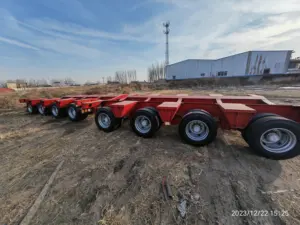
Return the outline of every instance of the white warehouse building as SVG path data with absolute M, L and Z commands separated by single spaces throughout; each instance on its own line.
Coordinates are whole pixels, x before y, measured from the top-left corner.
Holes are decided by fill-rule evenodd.
M 287 50 L 283 51 L 251 51 L 230 56 L 218 59 L 205 60 L 201 59 L 190 59 L 179 62 L 166 66 L 166 80 L 173 80 L 192 79 L 206 77 L 221 77 L 228 76 L 226 77 L 237 76 L 251 76 L 269 74 L 284 74 L 288 72 L 290 62 L 293 51 L 291 50 Z

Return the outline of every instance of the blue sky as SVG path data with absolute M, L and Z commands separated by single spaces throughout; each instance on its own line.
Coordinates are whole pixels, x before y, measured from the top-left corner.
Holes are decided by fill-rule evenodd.
M 110 0 L 0 0 L 0 80 L 23 78 L 28 79 L 53 79 L 70 77 L 79 82 L 102 80 L 102 77 L 111 76 L 118 70 L 136 69 L 139 80 L 147 79 L 147 67 L 153 63 L 164 61 L 164 43 L 165 39 L 162 30 L 162 23 L 167 20 L 171 21 L 170 44 L 170 63 L 190 58 L 216 58 L 250 50 L 278 50 L 291 49 L 296 51 L 295 56 L 300 56 L 300 5 L 297 0 L 193 0 Z

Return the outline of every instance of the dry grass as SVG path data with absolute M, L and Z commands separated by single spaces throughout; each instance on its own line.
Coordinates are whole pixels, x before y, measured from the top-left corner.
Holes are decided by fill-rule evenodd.
M 143 86 L 137 83 L 136 84 L 124 85 L 110 85 L 88 86 L 72 87 L 50 88 L 28 89 L 16 92 L 8 93 L 0 93 L 0 109 L 11 109 L 23 107 L 24 105 L 19 103 L 18 100 L 21 98 L 47 98 L 60 97 L 65 95 L 86 94 L 106 94 L 111 93 L 124 94 L 128 94 L 133 92 L 137 92 L 141 91 L 150 90 L 147 86 Z
M 0 134 L 0 140 L 3 141 L 7 139 L 18 138 L 20 138 L 31 134 L 37 132 L 41 130 L 40 128 L 27 128 L 29 129 L 25 129 L 19 130 L 11 131 L 3 133 Z
M 87 94 L 100 94 L 115 93 L 119 93 L 128 94 L 133 92 L 149 90 L 149 88 L 138 83 L 134 83 L 136 84 L 128 84 L 130 85 L 122 84 L 118 84 L 112 85 L 114 84 L 98 86 L 94 87 L 91 87 L 83 91 L 85 92 L 82 93 Z
M 15 108 L 18 104 L 18 98 L 19 98 L 18 94 L 17 94 L 13 92 L 14 93 L 4 93 L 0 94 L 0 109 L 2 109 Z
M 84 94 L 126 94 L 152 92 L 163 94 L 185 93 L 192 95 L 207 95 L 207 93 L 218 93 L 226 95 L 244 95 L 253 94 L 262 95 L 266 97 L 291 98 L 300 98 L 300 90 L 286 90 L 278 89 L 278 86 L 267 85 L 261 85 L 248 87 L 240 86 L 241 85 L 225 87 L 221 88 L 215 85 L 200 86 L 195 83 L 191 84 L 191 82 L 186 84 L 174 85 L 172 83 L 158 84 L 152 84 L 142 85 L 138 83 L 128 84 L 130 85 L 120 84 L 116 84 L 93 86 L 67 87 L 58 88 L 30 89 L 9 93 L 0 93 L 0 109 L 13 109 L 23 107 L 24 105 L 18 102 L 19 98 L 47 98 L 60 97 L 65 95 Z
M 121 209 L 119 213 L 116 213 L 115 210 L 113 206 L 111 206 L 107 211 L 105 215 L 102 219 L 98 221 L 99 225 L 129 225 L 130 223 L 128 217 L 129 216 L 124 213 L 124 208 Z

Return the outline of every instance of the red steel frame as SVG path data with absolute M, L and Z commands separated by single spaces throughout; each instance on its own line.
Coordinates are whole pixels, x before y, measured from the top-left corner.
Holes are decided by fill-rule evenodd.
M 51 105 L 57 101 L 59 101 L 65 99 L 72 99 L 70 98 L 76 99 L 77 97 L 77 99 L 87 96 L 85 95 L 71 95 L 69 96 L 65 96 L 61 98 L 52 98 L 50 99 L 46 98 L 42 98 L 30 99 L 25 98 L 19 99 L 20 104 L 21 103 L 24 103 L 29 104 L 29 102 L 32 106 L 36 106 L 36 105 L 41 103 L 46 107 Z
M 264 97 L 256 95 L 246 96 L 224 96 L 220 95 L 198 96 L 176 95 L 177 96 L 159 95 L 120 95 L 111 99 L 91 101 L 92 102 L 83 102 L 81 106 L 82 113 L 91 112 L 95 112 L 98 107 L 109 106 L 116 117 L 132 117 L 135 111 L 141 108 L 152 106 L 157 109 L 163 122 L 167 125 L 173 125 L 178 124 L 183 116 L 189 111 L 193 109 L 201 109 L 208 112 L 219 121 L 220 125 L 223 129 L 244 129 L 247 125 L 250 119 L 257 113 L 273 113 L 295 121 L 300 123 L 300 106 L 286 105 L 275 105 Z
M 173 125 L 178 124 L 183 116 L 192 109 L 201 109 L 210 113 L 219 123 L 223 129 L 237 129 L 241 130 L 245 128 L 252 117 L 258 113 L 273 113 L 295 121 L 300 123 L 300 106 L 286 105 L 276 105 L 266 99 L 265 97 L 256 95 L 244 96 L 223 96 L 218 94 L 206 96 L 190 96 L 182 94 L 170 96 L 171 95 L 158 95 L 154 94 L 150 95 L 136 95 L 120 94 L 122 95 L 112 96 L 105 95 L 101 96 L 93 95 L 82 95 L 68 96 L 58 99 L 20 99 L 20 102 L 30 102 L 33 106 L 39 103 L 43 103 L 47 107 L 54 103 L 58 104 L 59 108 L 67 107 L 71 103 L 75 103 L 79 110 L 83 113 L 90 113 L 95 112 L 100 107 L 109 106 L 114 114 L 116 118 L 127 117 L 132 117 L 136 110 L 146 107 L 155 107 L 158 111 L 161 118 L 165 125 Z
M 47 99 L 47 98 L 27 99 L 19 99 L 19 102 L 28 104 L 29 103 L 33 106 L 40 104 L 45 107 L 51 107 L 54 103 L 60 108 L 64 108 L 69 106 L 69 104 L 74 103 L 79 106 L 81 106 L 82 103 L 88 101 L 98 100 L 103 98 L 106 99 L 112 98 L 112 96 L 107 96 L 89 95 L 72 95 L 68 96 L 65 96 L 61 98 L 53 98 Z

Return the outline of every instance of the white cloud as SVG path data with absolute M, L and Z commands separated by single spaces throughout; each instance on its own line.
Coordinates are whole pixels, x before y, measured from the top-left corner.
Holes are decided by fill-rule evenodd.
M 41 28 L 41 29 L 17 20 L 12 15 L 5 11 L 5 16 L 3 20 L 0 20 L 0 25 L 2 28 L 3 33 L 9 35 L 12 39 L 8 39 L 0 36 L 0 41 L 20 47 L 35 50 L 40 50 L 39 55 L 42 56 L 47 54 L 47 52 L 55 52 L 61 54 L 89 59 L 92 59 L 103 55 L 101 51 L 96 48 L 92 48 L 80 43 L 79 39 L 75 37 L 70 35 L 66 35 L 55 32 L 50 31 L 46 29 Z M 18 39 L 17 41 L 13 39 Z
M 280 48 L 276 44 L 281 42 L 290 40 L 295 37 L 300 36 L 300 32 L 295 30 L 295 27 L 300 27 L 300 16 L 291 18 L 289 13 L 286 13 L 275 16 L 271 16 L 266 24 L 258 28 L 252 28 L 250 27 L 239 32 L 233 32 L 228 35 L 219 37 L 214 40 L 214 42 L 224 46 L 228 46 L 230 48 L 234 48 L 238 51 L 243 51 L 257 49 L 267 49 L 271 50 Z M 300 48 L 292 43 L 289 45 L 285 45 L 287 48 L 287 50 L 293 50 L 300 51 Z
M 263 0 L 265 1 L 257 0 L 243 0 L 234 4 L 233 5 L 233 9 L 237 11 L 254 13 L 252 12 L 261 13 L 275 13 L 292 12 L 296 11 L 300 9 L 299 2 L 298 0 Z
M 24 48 L 35 50 L 39 50 L 40 49 L 33 46 L 26 44 L 16 40 L 5 38 L 0 36 L 0 42 L 9 43 L 7 44 L 13 45 Z
M 101 38 L 113 40 L 120 40 L 135 41 L 139 42 L 140 41 L 144 41 L 144 40 L 138 37 L 132 35 L 128 35 L 124 33 L 119 34 L 117 33 L 112 33 L 90 28 L 84 27 L 80 25 L 72 23 L 64 23 L 51 19 L 33 19 L 35 20 L 30 20 L 25 23 L 25 25 L 29 26 L 34 27 L 37 29 L 50 31 L 54 31 L 63 32 L 72 35 L 78 35 L 93 38 Z
M 80 18 L 81 20 L 94 21 L 97 17 L 90 11 L 86 8 L 82 2 L 83 1 L 75 0 L 53 0 L 47 1 L 40 1 L 40 4 L 44 5 L 45 7 L 58 12 L 70 18 L 75 18 L 79 19 Z
M 128 24 L 124 26 L 124 32 L 129 34 L 142 35 L 146 36 L 150 39 L 154 40 L 158 45 L 147 53 L 155 59 L 163 60 L 164 42 L 162 22 L 167 20 L 171 20 L 170 45 L 170 61 L 171 63 L 189 58 L 217 58 L 245 51 L 257 49 L 275 50 L 284 48 L 296 50 L 300 55 L 300 46 L 288 41 L 298 36 L 300 32 L 296 31 L 291 33 L 294 29 L 300 27 L 300 5 L 298 0 L 244 0 L 240 1 L 236 0 L 227 1 L 215 0 L 210 1 L 178 0 L 152 0 L 156 2 L 162 2 L 170 5 L 170 9 L 155 17 L 143 24 L 136 26 Z M 284 42 L 284 45 L 279 46 L 276 44 Z M 283 33 L 288 35 L 276 36 Z
M 47 38 L 43 39 L 35 40 L 35 43 L 42 48 L 48 50 L 67 55 L 72 56 L 82 57 L 88 59 L 94 59 L 98 57 L 101 57 L 102 53 L 100 50 L 92 48 L 87 47 L 83 45 L 77 44 L 77 43 L 66 40 L 60 39 L 56 39 L 55 41 L 52 39 Z

